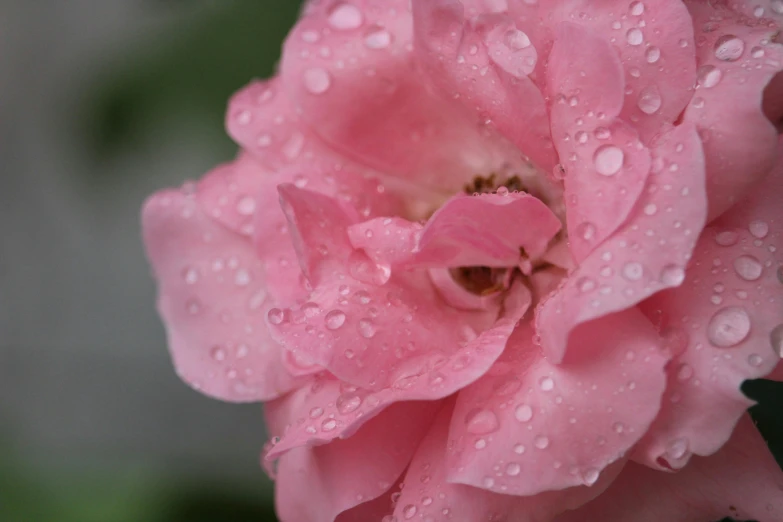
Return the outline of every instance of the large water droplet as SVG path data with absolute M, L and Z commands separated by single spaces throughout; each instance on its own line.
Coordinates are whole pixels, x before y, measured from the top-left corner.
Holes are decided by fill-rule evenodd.
M 311 94 L 323 94 L 331 87 L 331 76 L 327 70 L 320 68 L 312 68 L 304 71 L 304 81 L 305 87 Z
M 640 263 L 636 262 L 630 262 L 625 264 L 622 271 L 623 276 L 627 279 L 631 281 L 636 281 L 640 279 L 643 275 L 644 271 L 643 267 Z
M 416 514 L 418 510 L 416 506 L 412 504 L 411 504 L 404 507 L 402 512 L 405 519 L 412 519 Z
M 742 55 L 745 48 L 745 44 L 743 40 L 734 35 L 728 34 L 717 39 L 714 46 L 714 53 L 716 58 L 723 61 L 737 61 Z
M 515 412 L 515 417 L 518 421 L 523 422 L 528 422 L 532 419 L 533 415 L 533 411 L 532 407 L 526 404 L 521 404 L 516 407 Z
M 732 230 L 726 230 L 718 232 L 715 236 L 715 241 L 718 245 L 723 246 L 732 246 L 737 243 L 739 235 L 736 231 Z
M 271 325 L 279 325 L 283 323 L 285 319 L 285 312 L 278 308 L 273 308 L 268 311 L 267 317 Z
M 505 470 L 507 475 L 510 476 L 517 476 L 519 475 L 521 471 L 521 467 L 518 463 L 514 462 L 509 462 L 511 463 L 508 463 Z
M 376 333 L 376 328 L 372 320 L 367 318 L 359 320 L 358 329 L 361 336 L 368 339 L 373 337 Z
M 779 324 L 771 331 L 770 336 L 770 343 L 773 349 L 779 357 L 783 358 L 783 324 Z
M 651 115 L 659 111 L 662 105 L 662 98 L 656 85 L 651 85 L 644 88 L 640 93 L 637 102 L 639 109 L 646 114 Z
M 629 6 L 629 11 L 632 15 L 636 16 L 640 16 L 644 13 L 645 9 L 643 2 L 639 1 L 632 1 Z
M 619 171 L 623 164 L 624 160 L 624 152 L 619 147 L 612 145 L 603 145 L 596 150 L 593 160 L 597 172 L 602 175 L 607 176 L 613 176 Z
M 710 343 L 717 347 L 725 348 L 734 346 L 746 339 L 750 332 L 751 326 L 750 318 L 743 307 L 731 306 L 720 310 L 713 315 L 707 326 L 707 337 Z
M 679 286 L 684 281 L 685 277 L 685 271 L 681 267 L 674 265 L 667 265 L 662 270 L 660 278 L 661 282 L 668 286 Z
M 554 380 L 550 377 L 544 377 L 540 379 L 539 384 L 541 390 L 546 391 L 551 391 L 554 387 Z
M 626 35 L 626 39 L 629 45 L 636 46 L 642 44 L 644 39 L 643 34 L 641 30 L 637 28 L 632 28 L 627 31 Z
M 661 56 L 661 52 L 659 48 L 654 46 L 650 46 L 645 53 L 645 56 L 648 63 L 655 63 L 659 60 Z
M 355 411 L 359 408 L 362 403 L 362 399 L 359 395 L 355 394 L 344 394 L 338 397 L 336 405 L 339 412 L 344 415 L 351 413 Z
M 378 27 L 372 27 L 366 34 L 364 40 L 365 46 L 371 49 L 383 49 L 388 47 L 392 41 L 392 36 L 390 32 L 385 29 Z
M 750 233 L 755 237 L 759 239 L 763 239 L 768 235 L 769 231 L 769 225 L 763 221 L 757 220 L 750 223 L 749 228 Z
M 499 422 L 497 416 L 493 411 L 486 409 L 478 409 L 470 412 L 466 418 L 466 428 L 469 433 L 476 434 L 486 434 L 491 433 L 497 430 L 499 426 Z
M 698 73 L 698 80 L 700 85 L 705 88 L 711 88 L 718 84 L 722 77 L 722 73 L 719 69 L 712 65 L 706 65 L 699 68 Z
M 340 310 L 332 310 L 326 314 L 325 318 L 324 318 L 326 326 L 329 330 L 335 330 L 341 327 L 345 323 L 346 317 L 345 313 Z
M 596 483 L 600 475 L 600 473 L 597 469 L 593 468 L 589 468 L 583 472 L 582 478 L 585 485 L 590 486 Z
M 747 281 L 755 281 L 761 277 L 763 270 L 763 265 L 755 257 L 748 255 L 743 255 L 735 258 L 733 265 L 738 276 Z
M 549 440 L 547 436 L 537 436 L 534 441 L 534 444 L 536 448 L 541 449 L 546 449 L 549 445 Z
M 339 3 L 333 7 L 329 13 L 328 20 L 329 24 L 334 28 L 340 30 L 348 30 L 355 29 L 361 26 L 363 22 L 363 16 L 361 11 L 354 5 L 346 3 Z

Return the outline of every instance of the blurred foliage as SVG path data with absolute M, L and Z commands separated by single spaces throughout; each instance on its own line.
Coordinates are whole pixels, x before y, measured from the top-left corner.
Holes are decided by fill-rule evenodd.
M 182 21 L 170 23 L 168 29 L 133 48 L 107 65 L 84 96 L 83 130 L 91 153 L 98 159 L 109 159 L 142 140 L 173 114 L 183 115 L 190 121 L 195 119 L 205 122 L 204 128 L 213 130 L 216 144 L 230 151 L 236 149 L 224 132 L 224 113 L 229 96 L 253 78 L 264 78 L 271 75 L 279 58 L 282 43 L 301 9 L 299 0 L 228 0 L 213 2 L 178 0 L 165 8 L 183 13 Z

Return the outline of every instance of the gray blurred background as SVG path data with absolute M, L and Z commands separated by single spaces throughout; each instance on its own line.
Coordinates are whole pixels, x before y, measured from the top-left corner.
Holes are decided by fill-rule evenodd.
M 254 77 L 269 76 L 279 56 L 281 44 L 299 9 L 297 0 L 0 0 L 0 351 L 0 521 L 116 522 L 270 520 L 270 485 L 257 463 L 264 436 L 260 405 L 226 405 L 194 393 L 175 377 L 165 345 L 162 327 L 154 310 L 154 288 L 139 237 L 138 213 L 142 201 L 151 191 L 198 177 L 215 164 L 233 156 L 235 148 L 223 132 L 223 113 L 228 96 Z

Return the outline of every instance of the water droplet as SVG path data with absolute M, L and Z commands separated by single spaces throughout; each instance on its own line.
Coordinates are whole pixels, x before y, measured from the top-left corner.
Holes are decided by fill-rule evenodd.
M 585 470 L 582 477 L 585 485 L 590 486 L 596 483 L 600 475 L 600 473 L 597 469 L 593 468 L 588 468 L 590 469 Z
M 332 310 L 326 314 L 324 319 L 327 329 L 331 330 L 335 330 L 341 327 L 345 323 L 346 317 L 345 313 L 340 310 Z
M 362 403 L 362 399 L 359 395 L 355 394 L 344 394 L 338 397 L 336 405 L 339 412 L 344 415 L 351 413 L 355 411 L 360 407 Z
M 285 312 L 278 308 L 271 308 L 267 314 L 269 323 L 275 325 L 279 325 L 283 323 L 285 319 Z
M 529 422 L 532 418 L 534 413 L 532 407 L 526 404 L 521 404 L 516 407 L 515 412 L 515 417 L 518 421 L 523 422 Z
M 183 278 L 188 285 L 192 285 L 196 283 L 199 278 L 199 274 L 197 270 L 193 268 L 188 268 L 183 271 Z
M 516 454 L 524 454 L 526 450 L 526 448 L 524 445 L 520 444 L 516 444 L 513 449 Z
M 743 40 L 734 35 L 728 34 L 717 39 L 714 46 L 714 53 L 716 58 L 722 61 L 737 61 L 742 55 L 745 48 L 745 44 Z
M 625 430 L 625 425 L 620 422 L 615 422 L 612 427 L 615 432 L 615 433 L 620 434 L 624 432 Z
M 581 292 L 586 293 L 591 291 L 596 288 L 596 284 L 594 280 L 586 276 L 581 278 L 577 282 L 577 286 Z
M 755 237 L 759 239 L 763 239 L 768 235 L 769 231 L 769 227 L 767 223 L 763 221 L 757 220 L 750 223 L 749 228 L 750 233 Z
M 678 460 L 684 457 L 688 450 L 688 441 L 683 438 L 679 438 L 670 442 L 669 446 L 667 450 L 667 456 L 674 460 Z
M 612 145 L 603 145 L 596 150 L 593 160 L 597 172 L 602 175 L 607 176 L 613 176 L 619 171 L 623 164 L 624 160 L 624 153 L 619 147 Z
M 738 276 L 747 281 L 755 281 L 761 277 L 763 270 L 763 265 L 755 257 L 748 255 L 743 255 L 735 258 L 733 265 Z
M 750 354 L 748 357 L 748 364 L 754 367 L 758 367 L 762 365 L 763 361 L 763 359 L 760 355 L 756 354 Z
M 691 379 L 694 373 L 693 367 L 683 362 L 679 367 L 677 371 L 677 379 L 682 382 L 687 381 Z
M 256 203 L 254 199 L 249 196 L 245 196 L 238 201 L 236 209 L 239 214 L 247 216 L 252 215 L 255 211 L 256 207 Z
M 366 47 L 373 49 L 383 49 L 388 47 L 392 41 L 392 36 L 390 32 L 385 29 L 378 27 L 372 27 L 366 34 L 364 40 Z
M 403 508 L 403 515 L 405 519 L 410 519 L 414 517 L 416 515 L 417 511 L 417 507 L 413 504 L 409 504 Z
M 333 419 L 326 419 L 322 422 L 321 427 L 322 431 L 327 432 L 333 431 L 337 426 L 337 421 Z
M 660 278 L 661 282 L 666 285 L 671 287 L 675 286 L 679 286 L 684 281 L 685 277 L 685 271 L 681 267 L 674 265 L 666 265 L 662 270 Z
M 363 16 L 361 11 L 354 5 L 346 3 L 339 3 L 333 7 L 329 13 L 328 20 L 329 24 L 334 28 L 340 30 L 348 30 L 355 29 L 361 26 L 363 22 Z
M 507 196 L 509 193 L 508 187 L 502 186 L 496 190 L 496 194 L 502 196 Z
M 770 336 L 770 343 L 773 349 L 779 357 L 783 358 L 783 324 L 779 324 L 771 331 Z
M 633 46 L 637 46 L 643 43 L 644 38 L 641 30 L 637 28 L 632 28 L 627 31 L 626 35 L 626 39 L 628 44 Z
M 548 377 L 544 377 L 540 379 L 539 384 L 541 390 L 546 391 L 551 391 L 554 387 L 554 381 L 552 378 Z
M 466 428 L 469 433 L 476 434 L 484 434 L 491 433 L 497 430 L 499 426 L 499 422 L 497 416 L 493 411 L 486 409 L 478 409 L 470 412 L 466 417 Z
M 304 71 L 304 81 L 306 89 L 313 94 L 323 94 L 331 87 L 331 76 L 327 70 L 320 68 L 312 68 Z
M 718 232 L 715 236 L 715 241 L 717 245 L 724 246 L 732 246 L 737 243 L 739 237 L 737 232 L 733 230 L 723 230 L 725 231 Z
M 750 332 L 751 326 L 750 318 L 743 307 L 731 306 L 720 310 L 713 315 L 707 326 L 707 336 L 710 343 L 717 347 L 725 348 L 734 346 L 746 339 Z
M 534 441 L 534 444 L 536 448 L 541 449 L 546 449 L 549 445 L 549 441 L 548 437 L 544 436 L 537 436 Z
M 722 73 L 719 69 L 712 65 L 704 65 L 698 69 L 698 78 L 699 84 L 705 88 L 711 88 L 718 84 L 722 77 Z
M 507 464 L 506 469 L 505 471 L 508 476 L 517 476 L 519 475 L 521 471 L 521 467 L 518 463 L 514 462 L 511 462 Z
M 629 11 L 632 15 L 636 16 L 640 16 L 644 13 L 645 9 L 643 2 L 639 1 L 632 1 L 629 6 Z
M 596 230 L 596 226 L 589 222 L 582 222 L 577 226 L 576 231 L 577 236 L 587 241 L 591 241 L 595 238 Z
M 481 450 L 487 447 L 487 443 L 486 439 L 480 438 L 479 437 L 474 444 L 475 449 L 480 450 Z
M 635 281 L 640 280 L 643 275 L 644 270 L 642 265 L 637 262 L 628 262 L 623 268 L 622 273 L 625 278 L 631 281 Z
M 251 281 L 251 277 L 248 271 L 244 269 L 239 269 L 235 274 L 234 281 L 237 286 L 243 287 L 248 285 Z
M 220 362 L 224 361 L 226 357 L 226 353 L 224 349 L 220 346 L 216 346 L 212 348 L 210 353 L 213 360 Z
M 658 87 L 654 85 L 651 85 L 644 88 L 640 93 L 637 102 L 639 109 L 646 114 L 651 115 L 659 111 L 662 105 L 662 99 Z
M 655 63 L 659 60 L 661 56 L 661 52 L 659 48 L 654 46 L 650 46 L 647 50 L 645 54 L 646 59 L 648 63 Z
M 358 329 L 361 336 L 368 339 L 373 337 L 376 333 L 376 327 L 371 319 L 364 318 L 359 321 L 358 325 Z
M 199 301 L 195 299 L 189 299 L 186 304 L 186 308 L 187 312 L 191 315 L 196 315 L 200 313 L 201 309 L 201 305 Z

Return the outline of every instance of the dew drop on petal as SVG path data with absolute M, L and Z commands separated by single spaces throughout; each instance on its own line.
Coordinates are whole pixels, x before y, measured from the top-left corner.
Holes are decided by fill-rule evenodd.
M 752 256 L 748 255 L 741 255 L 734 260 L 733 264 L 735 271 L 739 277 L 747 281 L 755 281 L 761 277 L 763 270 L 763 266 L 759 260 Z
M 769 231 L 769 227 L 767 223 L 763 221 L 757 220 L 750 223 L 749 228 L 750 233 L 755 237 L 759 239 L 763 239 L 768 235 Z
M 783 323 L 778 325 L 771 331 L 770 336 L 770 343 L 773 349 L 779 357 L 783 358 Z
M 306 70 L 304 73 L 304 81 L 305 87 L 311 94 L 323 94 L 331 87 L 331 76 L 327 70 L 320 68 L 312 68 Z
M 355 29 L 361 26 L 363 22 L 363 14 L 356 6 L 346 3 L 339 3 L 330 10 L 328 18 L 329 25 L 334 28 L 340 30 L 348 30 Z
M 661 282 L 668 286 L 679 286 L 684 281 L 685 277 L 685 271 L 680 267 L 676 265 L 667 265 L 662 270 L 660 278 Z
M 722 36 L 716 40 L 714 47 L 714 54 L 717 59 L 723 61 L 737 61 L 742 55 L 745 48 L 745 44 L 743 40 L 734 35 L 728 34 Z
M 623 164 L 624 160 L 624 152 L 619 147 L 612 145 L 603 145 L 596 150 L 593 159 L 596 170 L 599 174 L 606 176 L 613 176 L 619 171 Z
M 346 317 L 345 313 L 340 310 L 332 310 L 326 314 L 324 319 L 327 329 L 331 330 L 335 330 L 341 327 L 345 323 Z
M 515 417 L 518 421 L 523 422 L 528 422 L 532 419 L 533 415 L 533 411 L 532 407 L 526 404 L 521 404 L 516 407 L 515 412 Z
M 378 27 L 372 27 L 366 34 L 364 38 L 365 47 L 372 49 L 383 49 L 388 47 L 392 41 L 392 36 L 390 32 L 385 29 Z
M 541 390 L 546 391 L 551 391 L 554 387 L 554 382 L 552 378 L 550 377 L 544 377 L 540 379 L 539 384 Z
M 632 1 L 629 6 L 629 11 L 631 15 L 636 16 L 640 16 L 644 13 L 645 9 L 643 2 L 639 1 Z
M 361 336 L 368 339 L 373 337 L 376 333 L 376 328 L 372 320 L 367 318 L 359 320 L 358 329 Z
M 662 105 L 662 97 L 656 85 L 651 85 L 641 90 L 637 101 L 637 105 L 641 111 L 648 115 L 652 115 L 659 111 Z
M 285 318 L 285 312 L 278 308 L 271 308 L 267 314 L 269 323 L 275 325 L 279 325 L 283 323 Z
M 546 436 L 537 436 L 534 441 L 534 444 L 536 448 L 541 449 L 546 449 L 549 445 L 549 438 Z
M 493 411 L 486 409 L 478 409 L 470 412 L 466 417 L 466 428 L 469 433 L 476 434 L 484 434 L 491 433 L 497 430 L 499 426 L 499 422 L 497 416 Z
M 657 63 L 661 56 L 661 52 L 659 48 L 654 46 L 650 46 L 645 53 L 646 61 L 649 63 Z
M 722 71 L 713 65 L 704 65 L 698 69 L 698 80 L 700 85 L 705 88 L 711 88 L 717 85 L 722 80 Z
M 514 462 L 511 462 L 507 464 L 506 469 L 505 471 L 508 476 L 517 476 L 519 475 L 521 471 L 521 467 L 518 463 Z
M 751 327 L 751 322 L 747 312 L 743 307 L 734 306 L 724 308 L 715 313 L 707 325 L 707 337 L 710 343 L 716 347 L 725 348 L 735 346 L 743 341 L 748 337 Z
M 591 468 L 584 471 L 582 478 L 585 485 L 591 486 L 597 482 L 600 475 L 600 473 L 596 468 Z
M 643 43 L 644 38 L 643 34 L 641 30 L 637 28 L 632 28 L 627 31 L 626 36 L 626 40 L 628 44 L 633 46 L 637 46 Z

